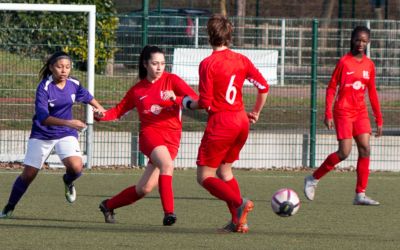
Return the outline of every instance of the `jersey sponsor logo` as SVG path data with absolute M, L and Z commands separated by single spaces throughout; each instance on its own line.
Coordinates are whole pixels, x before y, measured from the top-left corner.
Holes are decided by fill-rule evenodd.
M 355 90 L 360 90 L 360 89 L 364 90 L 365 88 L 365 84 L 364 84 L 360 81 L 356 81 L 356 82 L 349 84 L 344 85 L 347 87 L 351 87 Z
M 350 71 L 352 72 L 346 72 L 347 75 L 351 75 L 354 74 L 354 71 Z
M 366 79 L 370 79 L 369 72 L 369 71 L 364 70 L 363 73 L 363 78 Z
M 150 112 L 156 115 L 160 114 L 160 113 L 162 109 L 162 107 L 158 105 L 154 104 L 153 104 L 150 109 Z

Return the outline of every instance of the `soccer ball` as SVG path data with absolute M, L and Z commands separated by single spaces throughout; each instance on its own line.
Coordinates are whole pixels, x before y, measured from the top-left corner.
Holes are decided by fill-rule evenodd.
M 286 217 L 291 216 L 297 213 L 300 207 L 300 200 L 296 192 L 291 189 L 287 188 L 282 188 L 275 192 L 272 197 L 271 202 L 271 206 L 273 211 L 278 215 L 282 217 Z

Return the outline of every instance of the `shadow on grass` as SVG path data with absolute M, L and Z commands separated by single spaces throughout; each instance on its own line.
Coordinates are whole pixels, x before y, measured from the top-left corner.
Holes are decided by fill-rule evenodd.
M 217 229 L 213 228 L 189 228 L 176 226 L 172 227 L 168 227 L 159 225 L 139 224 L 123 224 L 119 223 L 113 224 L 107 224 L 103 222 L 102 223 L 98 222 L 90 221 L 89 223 L 96 225 L 91 225 L 86 224 L 81 226 L 75 225 L 67 225 L 63 224 L 51 225 L 50 224 L 44 225 L 32 225 L 20 223 L 10 224 L 11 223 L 3 224 L 0 223 L 0 228 L 4 228 L 4 230 L 8 230 L 12 228 L 30 229 L 34 230 L 36 229 L 65 230 L 78 230 L 98 232 L 102 232 L 109 233 L 107 232 L 128 233 L 158 233 L 163 234 L 167 233 L 186 234 L 221 234 Z M 24 221 L 36 221 L 71 223 L 87 223 L 87 221 L 61 220 L 53 219 L 31 218 L 15 218 L 11 219 L 7 219 L 9 222 L 13 220 Z
M 30 225 L 19 223 L 21 224 L 0 224 L 0 228 L 4 228 L 6 230 L 11 228 L 22 229 L 37 229 L 41 230 L 45 229 L 56 230 L 77 230 L 97 232 L 102 233 L 137 233 L 168 234 L 191 235 L 191 234 L 198 235 L 204 234 L 211 235 L 240 235 L 235 233 L 222 233 L 216 228 L 198 228 L 178 227 L 180 226 L 167 227 L 158 225 L 140 224 L 108 224 L 97 222 L 90 222 L 96 225 L 84 225 L 80 226 L 74 225 Z M 399 241 L 396 239 L 391 237 L 385 238 L 379 237 L 373 234 L 360 234 L 355 233 L 351 234 L 347 233 L 317 232 L 290 232 L 286 231 L 262 230 L 257 229 L 249 232 L 250 235 L 278 238 L 283 237 L 325 239 L 333 239 L 333 238 L 345 240 L 360 241 L 387 242 Z M 84 222 L 86 221 L 62 220 L 45 219 L 35 218 L 14 218 L 7 221 L 16 220 L 26 220 L 52 222 L 67 222 L 69 223 Z M 100 224 L 104 224 L 101 227 Z

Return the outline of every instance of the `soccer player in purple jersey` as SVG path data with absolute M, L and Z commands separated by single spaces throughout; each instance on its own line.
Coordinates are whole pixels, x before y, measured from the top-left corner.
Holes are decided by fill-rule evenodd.
M 73 119 L 72 110 L 74 102 L 81 102 L 93 106 L 95 111 L 106 111 L 80 83 L 77 79 L 70 77 L 72 62 L 68 54 L 64 52 L 55 52 L 47 61 L 39 73 L 41 80 L 37 88 L 35 102 L 35 114 L 33 117 L 33 123 L 24 161 L 24 170 L 17 178 L 14 184 L 7 204 L 0 214 L 0 218 L 7 218 L 11 217 L 13 210 L 29 186 L 35 178 L 50 153 L 54 148 L 59 157 L 62 161 L 66 168 L 66 172 L 63 176 L 63 181 L 65 185 L 65 196 L 68 202 L 73 203 L 76 198 L 76 192 L 73 182 L 81 175 L 83 164 L 78 138 L 78 132 L 86 128 L 85 123 L 79 120 Z

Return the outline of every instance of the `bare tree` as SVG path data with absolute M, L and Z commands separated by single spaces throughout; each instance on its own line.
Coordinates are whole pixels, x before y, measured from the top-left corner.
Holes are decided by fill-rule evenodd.
M 400 13 L 400 0 L 395 1 L 397 2 L 395 6 L 397 7 L 397 10 L 398 14 L 396 15 L 399 15 Z
M 321 24 L 321 30 L 322 28 L 321 37 L 322 35 L 321 46 L 322 48 L 326 47 L 328 38 L 327 33 L 328 35 L 328 30 L 330 22 L 329 20 L 332 18 L 335 4 L 337 1 L 333 0 L 324 0 L 323 2 L 322 13 L 321 17 L 324 19 L 325 19 Z
M 221 14 L 225 16 L 227 15 L 226 4 L 226 0 L 220 0 L 220 6 Z
M 384 12 L 383 14 L 384 9 L 383 2 L 385 1 L 376 0 L 372 0 L 374 1 L 370 1 L 373 6 L 375 18 L 379 19 L 380 20 L 384 19 Z
M 236 31 L 237 29 L 236 38 L 236 46 L 242 46 L 244 43 L 244 31 L 245 21 L 244 17 L 246 16 L 246 0 L 236 0 L 237 14 Z
M 322 15 L 321 16 L 322 18 L 331 19 L 333 14 L 335 3 L 337 1 L 333 0 L 324 0 L 323 3 Z

